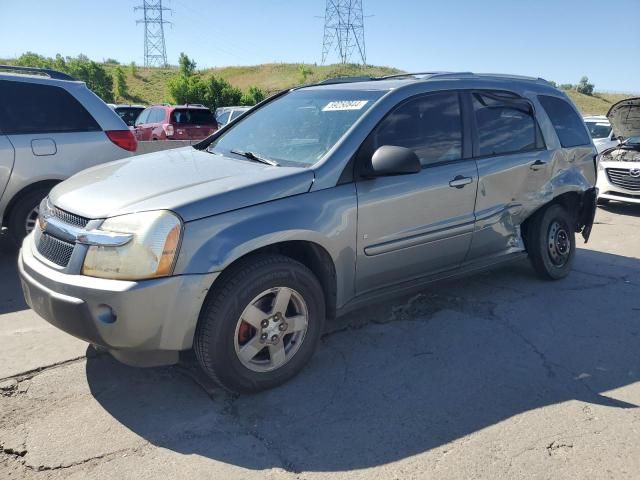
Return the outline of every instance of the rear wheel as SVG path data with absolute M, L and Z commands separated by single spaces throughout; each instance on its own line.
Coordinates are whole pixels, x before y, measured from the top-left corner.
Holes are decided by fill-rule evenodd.
M 575 254 L 575 230 L 573 226 L 574 222 L 572 217 L 564 207 L 558 204 L 552 204 L 534 215 L 529 226 L 527 238 L 527 248 L 532 265 L 540 277 L 547 279 L 556 280 L 566 277 L 571 269 Z
M 26 235 L 30 233 L 36 226 L 39 213 L 39 206 L 41 201 L 45 198 L 49 191 L 49 188 L 40 188 L 27 193 L 18 199 L 11 210 L 7 223 L 9 234 L 13 242 L 19 246 Z
M 261 255 L 249 258 L 238 265 L 222 279 L 221 286 L 213 289 L 206 302 L 199 321 L 194 344 L 196 355 L 201 366 L 210 377 L 227 389 L 236 392 L 250 393 L 274 387 L 293 377 L 303 368 L 314 352 L 321 335 L 325 316 L 324 297 L 320 283 L 309 269 L 295 260 L 279 255 Z

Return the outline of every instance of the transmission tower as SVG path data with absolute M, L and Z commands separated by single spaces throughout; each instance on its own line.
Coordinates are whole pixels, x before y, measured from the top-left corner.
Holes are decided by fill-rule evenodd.
M 136 21 L 137 24 L 144 23 L 144 67 L 161 66 L 167 66 L 167 60 L 164 33 L 164 24 L 172 23 L 164 19 L 164 12 L 172 10 L 162 6 L 162 0 L 143 0 L 143 4 L 134 8 L 134 10 L 143 10 L 144 18 Z
M 366 57 L 364 33 L 364 19 L 362 5 L 362 0 L 327 0 L 326 2 L 322 57 L 322 64 L 324 64 L 330 52 L 334 50 L 339 54 L 341 64 L 352 63 L 352 56 L 356 56 L 362 64 L 366 64 Z

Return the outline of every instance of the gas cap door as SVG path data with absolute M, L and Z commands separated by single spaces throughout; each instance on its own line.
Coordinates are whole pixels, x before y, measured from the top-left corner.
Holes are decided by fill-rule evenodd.
M 31 140 L 31 145 L 32 151 L 35 156 L 46 156 L 55 155 L 57 152 L 57 148 L 56 144 L 54 140 L 50 138 L 38 138 Z

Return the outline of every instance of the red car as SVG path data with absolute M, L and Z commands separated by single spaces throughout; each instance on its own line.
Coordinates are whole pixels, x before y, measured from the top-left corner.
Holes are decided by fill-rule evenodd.
M 218 129 L 218 124 L 212 112 L 207 108 L 198 104 L 190 104 L 186 105 L 155 105 L 147 108 L 141 112 L 135 122 L 134 133 L 138 141 L 163 140 L 200 140 L 206 138 Z

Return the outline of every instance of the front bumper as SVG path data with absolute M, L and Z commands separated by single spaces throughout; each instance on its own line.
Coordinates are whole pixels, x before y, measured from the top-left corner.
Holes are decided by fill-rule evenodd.
M 636 168 L 640 168 L 640 162 L 627 162 L 611 161 L 603 162 L 601 161 L 599 166 L 597 182 L 598 192 L 598 198 L 601 199 L 613 200 L 627 203 L 640 204 L 640 177 L 637 181 L 638 187 L 635 186 L 636 180 L 631 181 L 623 180 L 617 184 L 612 181 L 607 171 L 609 170 L 621 172 L 628 171 Z M 626 188 L 621 185 L 630 185 L 631 188 Z
M 184 275 L 135 282 L 131 281 L 110 280 L 63 273 L 46 265 L 36 258 L 32 251 L 32 234 L 25 239 L 18 260 L 19 272 L 26 302 L 39 315 L 51 324 L 76 337 L 109 350 L 119 359 L 132 364 L 157 364 L 176 363 L 178 351 L 191 348 L 199 314 L 209 288 L 218 274 Z

